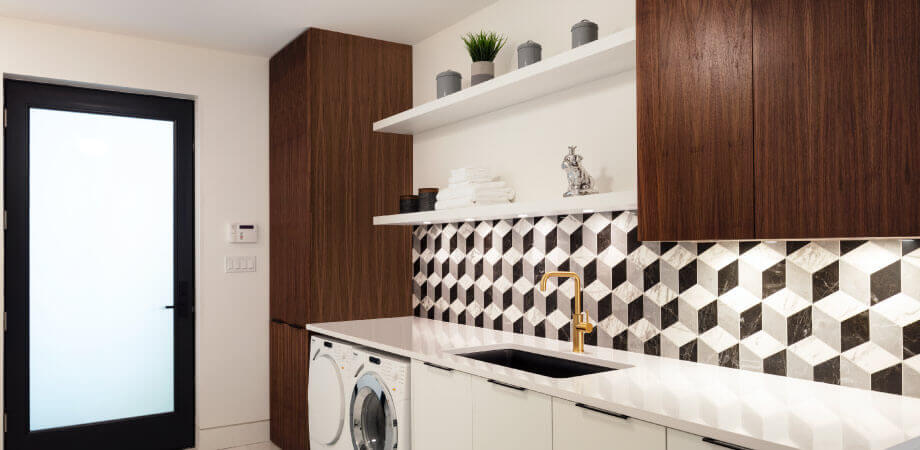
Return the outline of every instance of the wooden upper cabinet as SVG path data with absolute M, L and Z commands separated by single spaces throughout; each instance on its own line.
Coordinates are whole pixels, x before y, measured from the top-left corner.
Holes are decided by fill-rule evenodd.
M 372 216 L 396 213 L 399 195 L 412 192 L 412 137 L 372 132 L 372 122 L 412 107 L 412 47 L 407 45 L 310 28 L 270 59 L 270 264 L 271 318 L 291 324 L 411 315 L 410 286 L 412 274 L 410 230 L 400 227 L 374 227 Z
M 920 208 L 913 207 L 920 199 L 920 2 L 915 0 L 637 0 L 638 96 L 639 238 L 644 240 L 791 239 L 920 236 Z
M 920 169 L 920 2 L 915 0 L 753 0 L 754 131 L 754 163 L 757 237 L 762 238 L 820 238 L 912 236 L 920 235 Z
M 752 52 L 751 0 L 637 0 L 637 51 L 639 210 L 639 239 L 644 240 L 703 240 L 752 238 L 755 234 L 754 223 Z

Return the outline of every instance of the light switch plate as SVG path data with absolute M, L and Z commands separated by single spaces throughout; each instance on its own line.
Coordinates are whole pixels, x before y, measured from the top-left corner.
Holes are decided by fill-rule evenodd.
M 225 273 L 256 272 L 256 256 L 225 256 Z

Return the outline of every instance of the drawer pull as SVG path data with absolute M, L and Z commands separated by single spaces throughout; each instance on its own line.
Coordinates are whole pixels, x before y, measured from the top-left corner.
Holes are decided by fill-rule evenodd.
M 454 369 L 442 366 L 427 362 L 422 363 L 427 366 L 449 372 L 453 372 L 455 370 Z
M 748 448 L 715 439 L 707 437 L 703 437 L 702 441 L 713 445 L 729 449 L 736 450 L 752 450 Z
M 577 407 L 581 408 L 602 414 L 618 418 L 623 420 L 627 420 L 631 417 L 621 414 L 605 410 L 591 406 L 581 403 L 576 403 Z
M 494 384 L 508 388 L 520 391 L 525 391 L 526 389 L 522 387 L 517 386 L 502 382 L 492 379 L 488 379 L 487 381 Z

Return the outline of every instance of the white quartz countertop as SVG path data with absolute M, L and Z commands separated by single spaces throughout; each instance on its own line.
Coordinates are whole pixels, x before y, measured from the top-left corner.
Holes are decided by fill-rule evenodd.
M 553 396 L 589 405 L 680 430 L 756 449 L 882 449 L 906 442 L 920 435 L 920 399 L 875 392 L 821 383 L 591 346 L 587 346 L 583 357 L 570 352 L 572 343 L 414 317 L 395 318 L 311 324 L 306 327 L 309 331 L 394 354 L 509 383 Z M 633 366 L 627 369 L 564 379 L 554 379 L 454 355 L 458 350 L 495 348 L 509 345 L 539 353 L 550 354 L 587 362 Z

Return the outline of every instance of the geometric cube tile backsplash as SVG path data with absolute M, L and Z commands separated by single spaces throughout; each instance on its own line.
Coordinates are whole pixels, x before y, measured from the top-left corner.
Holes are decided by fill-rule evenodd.
M 585 336 L 588 344 L 666 357 L 904 395 L 920 397 L 920 240 L 653 242 L 638 242 L 636 212 L 629 211 L 415 226 L 413 233 L 413 308 L 416 316 L 569 341 L 575 282 L 552 279 L 544 293 L 538 287 L 543 272 L 568 269 L 579 274 L 583 281 L 583 303 L 597 331 Z

